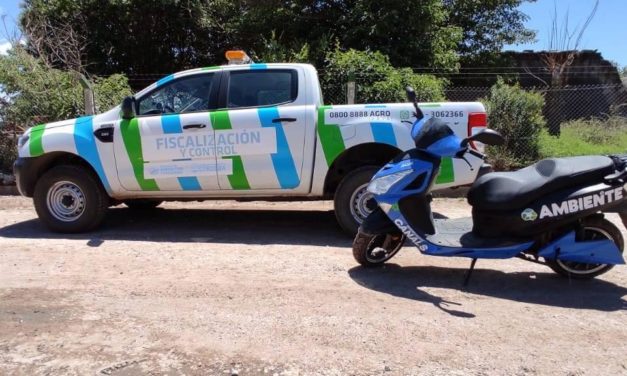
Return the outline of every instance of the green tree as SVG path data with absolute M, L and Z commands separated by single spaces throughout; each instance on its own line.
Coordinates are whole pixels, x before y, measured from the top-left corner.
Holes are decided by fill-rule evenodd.
M 257 58 L 277 59 L 276 51 L 287 51 L 287 56 L 298 55 L 306 45 L 309 61 L 320 66 L 327 52 L 337 43 L 343 48 L 379 51 L 389 56 L 393 65 L 455 68 L 457 61 L 456 47 L 461 40 L 461 28 L 447 24 L 447 12 L 440 0 L 403 0 L 382 3 L 374 0 L 321 0 L 317 1 L 293 0 L 165 0 L 155 1 L 133 0 L 24 0 L 20 23 L 27 36 L 46 35 L 45 31 L 68 25 L 87 41 L 83 51 L 84 65 L 89 73 L 99 75 L 123 72 L 129 75 L 144 74 L 161 74 L 192 67 L 224 63 L 223 53 L 229 48 L 241 47 Z M 31 44 L 30 53 L 37 52 Z
M 62 0 L 24 0 L 20 23 L 27 36 L 32 34 L 31 30 L 43 29 L 45 23 L 55 26 L 68 24 L 87 41 L 84 47 L 85 64 L 90 74 L 107 75 L 120 72 L 131 74 L 160 74 L 222 61 L 224 50 L 234 44 L 233 23 L 229 21 L 236 16 L 237 3 L 221 0 L 168 0 L 154 1 L 132 0 L 86 0 L 82 1 Z
M 462 28 L 447 23 L 447 11 L 441 0 L 400 0 L 392 2 L 384 2 L 372 0 L 355 1 L 354 6 L 346 16 L 344 35 L 340 39 L 342 47 L 364 50 L 379 51 L 388 56 L 393 66 L 451 68 L 457 68 L 458 57 L 455 50 L 462 37 Z
M 519 6 L 525 2 L 533 2 L 537 0 L 444 0 L 444 5 L 448 13 L 447 21 L 451 24 L 460 27 L 463 32 L 463 37 L 458 45 L 457 50 L 462 56 L 470 60 L 474 57 L 480 57 L 486 54 L 492 54 L 500 52 L 505 45 L 528 42 L 535 38 L 535 32 L 526 28 L 524 24 L 529 17 L 520 10 Z
M 414 87 L 419 101 L 436 101 L 444 99 L 443 89 L 445 82 L 430 75 L 414 74 L 410 68 L 394 68 L 391 64 L 388 57 L 379 52 L 359 51 L 351 49 L 346 52 L 337 49 L 327 55 L 326 67 L 322 79 L 323 93 L 344 93 L 346 82 L 353 79 L 357 85 L 356 102 L 361 103 L 406 101 L 405 86 L 410 85 Z

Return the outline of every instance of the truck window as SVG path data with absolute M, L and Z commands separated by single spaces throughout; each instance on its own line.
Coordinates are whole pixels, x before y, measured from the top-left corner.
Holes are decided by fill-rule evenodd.
M 282 69 L 269 69 L 271 70 L 248 71 L 231 71 L 227 92 L 227 104 L 228 108 L 235 108 L 269 106 L 284 104 L 292 102 L 296 99 L 298 91 L 298 78 L 296 70 Z
M 209 101 L 214 74 L 202 74 L 178 79 L 154 90 L 143 97 L 139 101 L 138 110 L 138 115 L 152 115 L 195 112 L 204 111 L 209 111 Z

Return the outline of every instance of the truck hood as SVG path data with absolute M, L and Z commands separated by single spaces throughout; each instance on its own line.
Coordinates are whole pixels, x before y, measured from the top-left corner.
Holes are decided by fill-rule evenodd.
M 93 121 L 97 123 L 109 121 L 114 121 L 120 119 L 119 112 L 119 105 L 110 110 L 101 114 L 93 115 Z M 46 129 L 50 129 L 74 125 L 77 120 L 81 118 L 81 117 L 47 123 L 36 126 L 38 127 L 43 125 Z M 24 134 L 26 135 L 30 134 L 35 127 L 31 127 L 26 130 Z

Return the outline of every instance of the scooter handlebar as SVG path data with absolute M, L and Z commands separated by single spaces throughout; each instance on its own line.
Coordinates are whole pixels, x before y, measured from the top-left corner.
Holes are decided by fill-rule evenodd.
M 472 155 L 476 157 L 481 159 L 485 159 L 486 156 L 483 154 L 471 148 L 468 148 L 467 151 L 467 153 Z

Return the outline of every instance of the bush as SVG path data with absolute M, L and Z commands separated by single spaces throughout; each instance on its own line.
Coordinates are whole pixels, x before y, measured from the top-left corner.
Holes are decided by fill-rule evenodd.
M 12 173 L 12 167 L 13 163 L 17 157 L 17 151 L 16 140 L 8 134 L 0 131 L 0 173 L 4 173 L 8 174 Z M 0 179 L 0 186 L 2 182 Z
M 57 69 L 47 67 L 38 59 L 28 54 L 21 48 L 14 48 L 10 55 L 0 56 L 0 85 L 3 91 L 10 99 L 2 105 L 0 112 L 3 122 L 15 124 L 23 128 L 41 123 L 73 118 L 84 114 L 83 90 L 75 74 Z M 117 74 L 106 78 L 94 77 L 94 94 L 98 110 L 105 111 L 121 102 L 122 98 L 131 93 L 127 80 L 124 75 Z
M 498 131 L 504 136 L 505 142 L 504 146 L 486 148 L 491 162 L 497 170 L 509 169 L 521 167 L 533 162 L 539 158 L 539 141 L 540 133 L 545 124 L 542 114 L 542 109 L 544 105 L 544 97 L 538 93 L 525 91 L 518 85 L 508 85 L 500 78 L 496 84 L 492 86 L 489 96 L 482 100 L 486 106 L 488 114 L 489 126 Z
M 15 129 L 17 133 L 30 126 L 42 123 L 73 118 L 84 114 L 83 90 L 75 74 L 57 69 L 53 69 L 46 66 L 38 59 L 26 53 L 23 48 L 13 48 L 9 55 L 0 55 L 0 91 L 2 95 L 0 102 L 0 171 L 10 173 L 12 164 L 16 156 L 16 140 L 8 136 Z M 119 104 L 123 97 L 132 94 L 127 79 L 124 75 L 117 74 L 105 78 L 93 77 L 96 106 L 99 111 L 105 111 Z
M 115 74 L 108 77 L 94 77 L 94 95 L 97 112 L 104 112 L 120 104 L 124 97 L 133 95 L 126 76 L 122 74 Z
M 623 154 L 627 153 L 627 118 L 618 116 L 612 116 L 605 119 L 592 119 L 586 120 L 582 119 L 570 121 L 561 125 L 561 134 L 558 136 L 551 136 L 548 131 L 543 130 L 540 136 L 539 149 L 541 157 L 557 157 L 583 155 L 604 154 Z
M 355 81 L 357 85 L 355 103 L 392 102 L 406 101 L 405 86 L 412 85 L 416 91 L 418 100 L 423 102 L 444 100 L 443 90 L 445 82 L 431 75 L 422 75 L 414 74 L 410 68 L 394 68 L 391 64 L 388 57 L 380 52 L 360 51 L 352 49 L 344 52 L 337 49 L 327 54 L 325 67 L 321 79 L 324 94 L 346 93 L 346 83 L 351 80 Z

